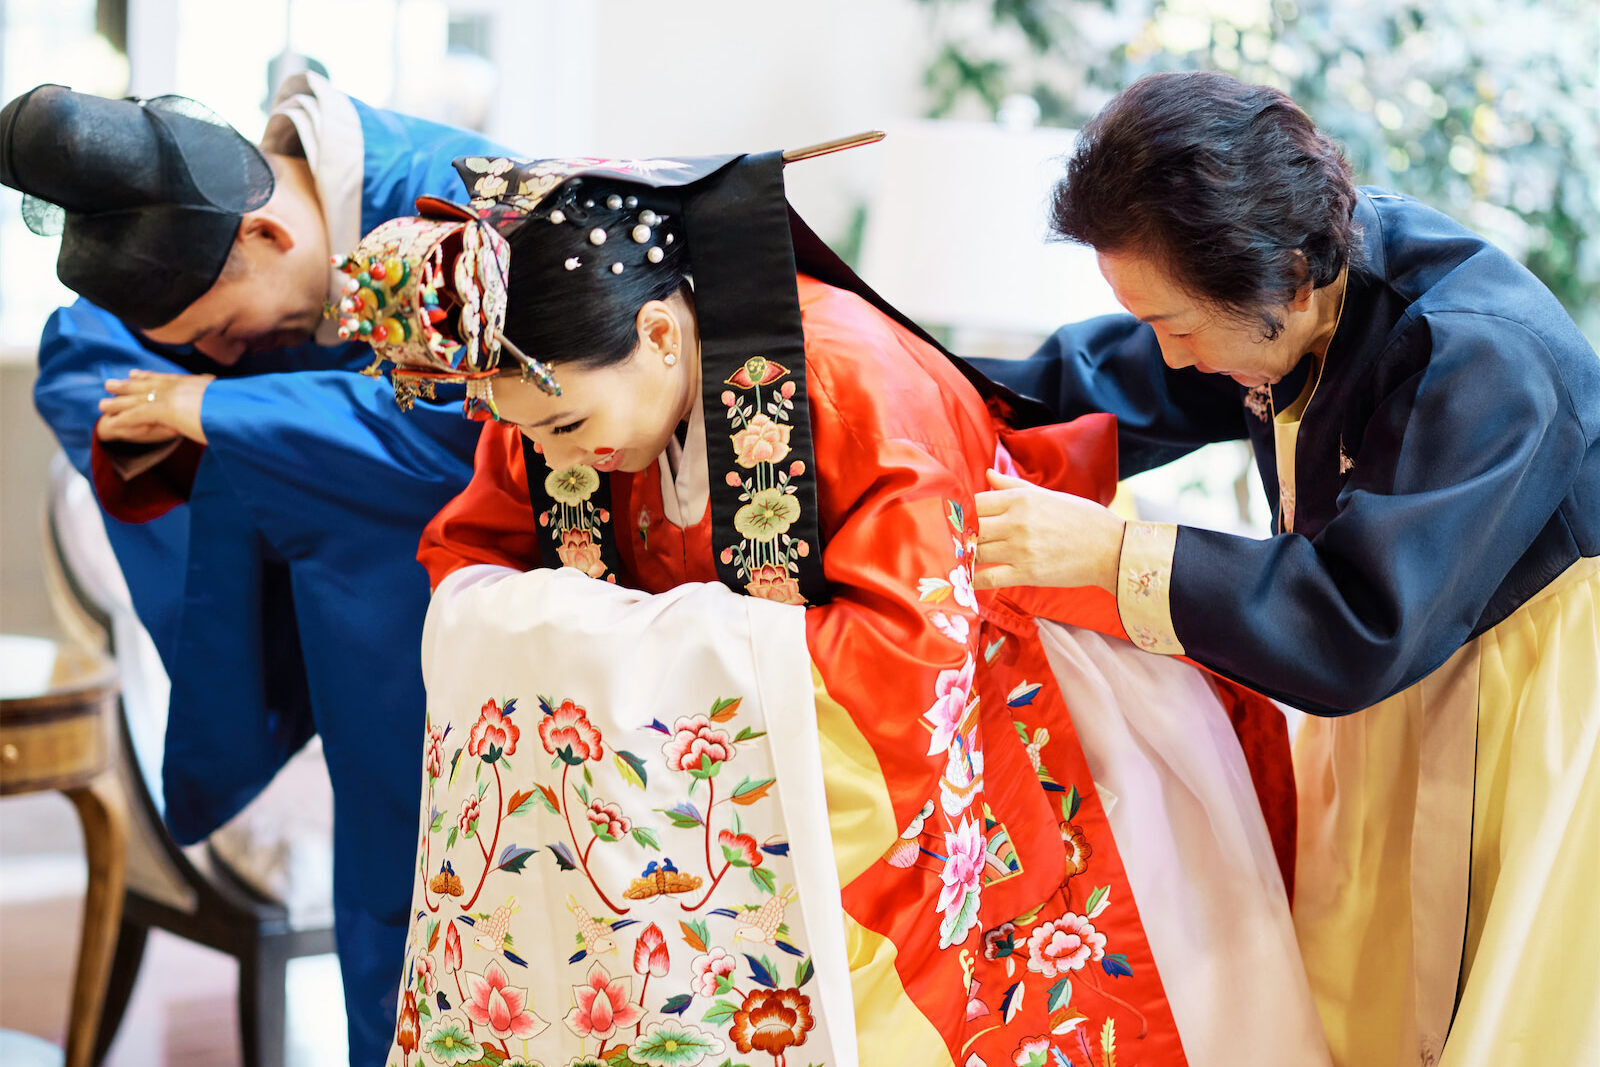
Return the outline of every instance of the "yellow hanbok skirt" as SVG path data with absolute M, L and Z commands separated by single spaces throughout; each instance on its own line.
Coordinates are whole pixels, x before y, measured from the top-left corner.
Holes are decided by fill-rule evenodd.
M 1600 1066 L 1600 558 L 1581 559 L 1504 621 L 1470 642 L 1429 677 L 1373 707 L 1346 717 L 1308 719 L 1298 735 L 1295 752 L 1300 821 L 1294 918 L 1311 984 L 1338 1067 L 1441 1064 L 1445 1067 Z

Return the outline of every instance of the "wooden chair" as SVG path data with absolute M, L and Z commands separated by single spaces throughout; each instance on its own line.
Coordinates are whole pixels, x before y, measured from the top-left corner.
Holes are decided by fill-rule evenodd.
M 150 929 L 161 929 L 236 957 L 239 965 L 238 1007 L 244 1067 L 285 1067 L 286 966 L 289 958 L 333 952 L 331 884 L 314 886 L 310 895 L 289 885 L 293 907 L 261 889 L 262 878 L 252 878 L 223 856 L 217 835 L 203 844 L 182 848 L 168 834 L 161 812 L 159 763 L 169 684 L 153 643 L 134 613 L 128 589 L 105 534 L 104 520 L 89 484 L 59 452 L 53 457 L 47 510 L 46 573 L 53 608 L 68 636 L 91 648 L 105 649 L 116 661 L 123 685 L 116 741 L 109 758 L 125 796 L 129 818 L 128 873 L 121 924 L 93 1058 L 99 1064 L 114 1039 L 138 973 Z M 301 771 L 315 774 L 321 753 L 314 751 Z

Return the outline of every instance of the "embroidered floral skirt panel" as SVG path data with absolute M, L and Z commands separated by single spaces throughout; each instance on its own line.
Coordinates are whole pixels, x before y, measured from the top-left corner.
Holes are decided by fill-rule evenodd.
M 1324 1062 L 1265 828 L 1219 706 L 1200 672 L 1078 630 L 991 611 L 979 624 L 979 661 L 942 679 L 912 751 L 892 752 L 885 739 L 905 734 L 862 713 L 862 694 L 829 693 L 807 652 L 804 610 L 693 583 L 652 597 L 561 570 L 524 573 L 479 565 L 454 573 L 437 590 L 423 644 L 429 701 L 414 909 L 390 1063 L 466 1065 L 915 1065 L 1095 1067 Z M 1174 722 L 1195 722 L 1223 756 L 1210 786 L 1171 779 L 1179 759 L 1134 744 L 1113 725 L 1151 700 Z M 1162 806 L 1161 797 L 1177 785 L 1200 799 Z M 1128 666 L 1149 660 L 1170 675 L 1153 679 Z M 1194 748 L 1174 726 L 1161 745 Z M 1122 813 L 1157 820 L 1146 833 Z

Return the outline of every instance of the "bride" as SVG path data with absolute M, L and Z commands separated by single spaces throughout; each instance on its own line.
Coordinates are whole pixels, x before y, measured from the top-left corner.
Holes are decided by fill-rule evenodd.
M 1271 705 L 1186 663 L 1144 655 L 1127 643 L 1111 601 L 1092 590 L 974 592 L 975 497 L 991 467 L 1105 501 L 1115 486 L 1115 444 L 1109 419 L 1030 429 L 1022 402 L 972 373 L 869 291 L 786 208 L 779 155 L 689 160 L 457 162 L 474 199 L 380 226 L 348 259 L 344 325 L 391 361 L 401 402 L 442 382 L 466 382 L 469 414 L 485 420 L 471 485 L 429 525 L 418 554 L 435 587 L 422 648 L 430 700 L 411 932 L 391 1060 L 396 1064 L 1042 1064 L 1321 1063 L 1326 1054 L 1294 944 L 1278 857 L 1292 854 L 1292 787 L 1282 719 Z

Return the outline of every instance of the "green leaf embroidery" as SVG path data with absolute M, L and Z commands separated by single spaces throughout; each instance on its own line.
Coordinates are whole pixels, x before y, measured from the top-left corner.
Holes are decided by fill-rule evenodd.
M 643 789 L 647 787 L 648 777 L 644 761 L 636 755 L 630 752 L 618 749 L 614 754 L 614 762 L 619 772 L 625 781 L 638 788 Z
M 814 975 L 814 966 L 809 956 L 797 963 L 795 975 L 795 988 L 802 988 Z
M 1102 886 L 1095 889 L 1085 905 L 1083 914 L 1086 916 L 1093 914 L 1096 908 L 1105 898 L 1109 892 L 1109 886 Z

